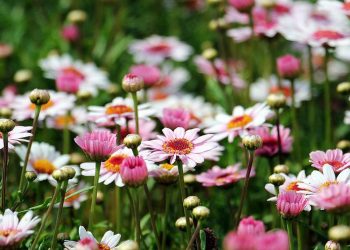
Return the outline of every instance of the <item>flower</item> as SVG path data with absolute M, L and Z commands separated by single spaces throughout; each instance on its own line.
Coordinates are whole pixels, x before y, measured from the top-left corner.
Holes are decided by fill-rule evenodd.
M 256 248 L 256 235 L 252 234 L 241 234 L 234 232 L 230 232 L 225 236 L 223 244 L 223 249 L 226 250 L 242 250 L 240 249 L 255 250 Z
M 254 135 L 258 135 L 262 138 L 263 142 L 263 143 L 262 147 L 258 148 L 255 152 L 256 155 L 264 156 L 268 157 L 275 156 L 278 152 L 278 140 L 277 127 L 275 126 L 270 130 L 269 128 L 265 127 L 261 127 L 254 130 Z M 280 129 L 281 149 L 282 153 L 287 154 L 291 152 L 292 148 L 292 144 L 293 140 L 290 134 L 290 129 L 288 128 L 284 128 L 282 125 L 278 128 Z
M 320 170 L 322 170 L 323 166 L 327 164 L 331 166 L 336 173 L 338 173 L 345 169 L 349 168 L 350 164 L 350 153 L 347 153 L 343 154 L 342 150 L 338 149 L 330 149 L 325 152 L 321 151 L 314 151 L 310 153 L 310 161 L 312 166 Z
M 158 165 L 149 163 L 148 166 L 148 171 L 149 177 L 153 177 L 156 181 L 163 184 L 167 184 L 175 182 L 177 179 L 179 174 L 178 171 L 178 167 L 179 166 L 166 163 L 160 164 Z M 184 174 L 190 170 L 192 170 L 193 169 L 189 167 L 185 165 L 183 167 Z
M 130 72 L 131 73 L 136 75 L 142 78 L 146 87 L 151 87 L 159 83 L 161 79 L 161 71 L 158 67 L 150 65 L 140 64 L 139 65 L 135 65 L 131 67 Z
M 298 193 L 293 191 L 284 191 L 279 194 L 277 198 L 277 210 L 278 210 L 280 214 L 287 218 L 294 217 L 298 216 L 304 209 L 307 205 L 308 207 L 308 202 L 304 195 Z
M 159 135 L 157 139 L 143 142 L 142 141 L 140 155 L 144 156 L 145 159 L 155 162 L 163 161 L 170 158 L 170 164 L 174 164 L 177 158 L 181 160 L 183 164 L 193 167 L 200 163 L 204 162 L 205 159 L 213 156 L 213 150 L 219 145 L 215 142 L 211 141 L 212 135 L 198 136 L 199 128 L 187 130 L 180 127 L 174 130 L 174 131 L 167 128 L 162 129 L 164 136 Z
M 255 1 L 253 0 L 228 0 L 229 4 L 239 11 L 246 12 L 244 11 L 249 11 L 254 5 Z
M 263 222 L 258 220 L 256 220 L 251 216 L 250 216 L 246 218 L 243 218 L 240 222 L 238 226 L 237 231 L 240 234 L 253 234 L 257 235 L 265 233 L 265 227 Z
M 175 108 L 171 109 L 172 108 L 164 108 L 163 111 L 163 115 L 161 119 L 162 122 L 165 128 L 166 127 L 171 129 L 175 129 L 178 127 L 182 127 L 186 130 L 189 126 L 190 121 L 191 117 L 190 113 L 183 109 L 179 108 Z
M 11 45 L 3 43 L 0 43 L 0 59 L 6 58 L 10 56 L 13 52 L 13 47 Z
M 260 237 L 258 237 L 256 245 L 256 250 L 287 250 L 289 249 L 289 245 L 288 236 L 286 232 L 281 230 L 276 230 L 278 231 L 269 232 L 265 234 Z
M 144 160 L 141 156 L 130 156 L 123 160 L 123 161 L 120 168 L 120 175 L 123 181 L 127 186 L 136 187 L 143 185 L 147 181 L 148 177 L 148 174 L 146 162 Z
M 129 52 L 133 55 L 135 61 L 139 63 L 160 64 L 166 59 L 171 59 L 175 61 L 185 61 L 189 57 L 192 52 L 192 48 L 188 45 L 180 41 L 174 37 L 164 37 L 156 35 L 153 35 L 143 40 L 137 40 L 132 43 L 129 48 Z
M 0 97 L 0 108 L 5 107 L 9 107 L 11 103 L 12 103 L 16 96 L 17 92 L 17 87 L 13 85 L 9 85 L 2 90 L 2 95 Z
M 246 174 L 246 169 L 240 169 L 241 165 L 242 164 L 239 163 L 232 165 L 225 168 L 221 168 L 217 166 L 215 166 L 207 171 L 196 176 L 196 180 L 201 183 L 204 187 L 221 186 L 232 184 L 240 180 L 245 178 Z M 254 170 L 250 173 L 250 177 L 253 177 L 255 174 Z
M 39 120 L 43 120 L 47 117 L 54 117 L 60 115 L 64 115 L 70 110 L 74 107 L 75 97 L 71 95 L 64 93 L 49 91 L 50 99 L 47 103 L 41 106 L 41 112 L 40 110 Z M 22 121 L 34 117 L 36 105 L 32 103 L 29 98 L 29 93 L 22 96 L 17 96 L 13 102 L 10 106 L 13 110 L 13 118 L 18 121 Z
M 96 130 L 90 133 L 86 133 L 80 136 L 76 136 L 74 140 L 78 146 L 88 155 L 91 160 L 98 162 L 107 160 L 110 155 L 118 149 L 116 142 L 116 135 L 106 130 Z
M 76 194 L 68 198 L 66 198 L 67 197 L 87 187 L 86 183 L 82 181 L 77 185 L 70 185 L 67 190 L 65 195 L 65 199 L 63 206 L 66 207 L 72 207 L 75 209 L 79 209 L 80 207 L 81 202 L 82 202 L 88 199 L 88 197 L 85 192 Z
M 267 118 L 271 111 L 268 106 L 264 103 L 259 103 L 245 110 L 242 106 L 236 106 L 233 110 L 232 115 L 222 114 L 218 114 L 216 118 L 217 124 L 210 127 L 205 130 L 205 133 L 212 133 L 216 134 L 215 139 L 220 140 L 226 137 L 228 137 L 229 142 L 232 142 L 237 135 L 241 135 L 249 130 L 258 128 L 258 127 L 267 125 L 265 122 Z
M 79 39 L 80 35 L 79 27 L 76 25 L 67 25 L 63 27 L 61 33 L 62 37 L 67 41 L 72 42 L 77 41 Z
M 110 250 L 115 249 L 118 244 L 120 240 L 121 236 L 120 234 L 114 234 L 114 232 L 113 231 L 109 231 L 105 232 L 100 242 L 98 242 L 90 231 L 86 231 L 86 230 L 83 226 L 79 226 L 79 236 L 80 240 L 79 242 L 71 241 L 65 241 L 63 246 L 69 250 L 75 250 L 78 243 L 82 243 L 82 245 L 90 245 L 94 246 L 93 242 L 94 243 L 96 243 L 98 247 L 96 250 L 101 249 L 106 250 Z
M 301 69 L 301 64 L 300 60 L 292 55 L 288 54 L 281 57 L 277 58 L 277 68 L 279 75 L 283 77 L 283 78 L 292 79 L 296 78 L 300 73 Z
M 23 216 L 21 220 L 19 220 L 17 211 L 16 213 L 7 208 L 4 213 L 5 214 L 0 214 L 0 249 L 7 249 L 18 246 L 20 242 L 26 238 L 30 235 L 34 233 L 33 228 L 41 221 L 38 216 L 33 217 L 33 212 L 29 211 Z
M 99 183 L 103 182 L 106 186 L 114 182 L 116 186 L 122 187 L 124 184 L 120 175 L 120 171 L 122 163 L 128 157 L 133 156 L 132 150 L 127 148 L 121 148 L 114 152 L 106 161 L 102 163 L 100 172 Z M 79 166 L 82 168 L 82 176 L 95 176 L 96 162 L 89 162 L 87 163 L 83 163 Z
M 14 145 L 16 144 L 20 144 L 22 142 L 28 142 L 28 140 L 24 138 L 27 138 L 32 136 L 32 135 L 29 131 L 33 130 L 31 126 L 15 126 L 8 134 L 8 147 L 10 150 L 14 149 Z M 1 150 L 4 146 L 4 144 L 3 140 L 2 133 L 0 133 L 0 148 Z
M 53 79 L 57 82 L 60 77 L 61 84 L 64 79 L 66 91 L 70 83 L 76 86 L 68 92 L 73 92 L 79 90 L 84 90 L 88 91 L 94 95 L 96 95 L 99 89 L 107 89 L 110 84 L 105 71 L 98 69 L 96 65 L 92 63 L 86 63 L 86 64 L 79 60 L 74 60 L 71 56 L 66 54 L 61 56 L 59 55 L 53 54 L 44 59 L 40 60 L 39 64 L 44 72 L 45 77 L 49 79 Z

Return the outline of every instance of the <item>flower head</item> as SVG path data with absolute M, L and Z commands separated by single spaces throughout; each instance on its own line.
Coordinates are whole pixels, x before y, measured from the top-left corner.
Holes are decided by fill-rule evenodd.
M 259 220 L 256 220 L 251 216 L 241 220 L 238 226 L 237 232 L 241 234 L 253 234 L 257 235 L 265 233 L 265 227 L 263 222 Z
M 162 122 L 165 128 L 166 127 L 171 129 L 175 129 L 178 127 L 182 127 L 186 130 L 189 126 L 190 121 L 191 117 L 190 113 L 183 109 L 179 108 L 172 108 L 174 109 L 169 108 L 165 108 L 164 110 L 163 108 L 163 115 L 161 119 Z
M 289 54 L 278 58 L 277 59 L 277 68 L 278 72 L 281 77 L 289 79 L 293 79 L 297 77 L 300 73 L 301 64 L 299 59 Z
M 14 145 L 16 144 L 20 144 L 22 142 L 28 142 L 28 140 L 24 138 L 27 138 L 33 135 L 29 132 L 29 131 L 33 130 L 31 126 L 15 126 L 8 134 L 8 146 L 10 150 L 14 149 Z M 2 133 L 0 133 L 0 148 L 1 150 L 4 146 L 4 143 Z
M 140 64 L 141 65 L 136 65 L 132 67 L 131 66 L 130 72 L 142 78 L 146 87 L 151 87 L 159 83 L 161 79 L 161 72 L 159 68 L 155 66 L 150 65 Z
M 77 41 L 79 39 L 80 35 L 79 27 L 76 25 L 67 25 L 63 27 L 61 33 L 62 37 L 67 41 L 72 42 Z
M 318 169 L 322 170 L 323 166 L 327 164 L 331 166 L 336 173 L 338 173 L 345 169 L 349 168 L 350 164 L 350 153 L 347 153 L 343 154 L 343 152 L 339 149 L 334 149 L 332 150 L 330 149 L 325 152 L 321 151 L 314 151 L 310 153 L 310 161 L 312 166 Z
M 299 215 L 304 209 L 307 206 L 308 202 L 304 195 L 291 191 L 285 191 L 287 192 L 282 192 L 278 195 L 277 200 L 277 210 L 285 217 L 295 217 Z
M 249 11 L 254 5 L 255 1 L 253 0 L 228 0 L 229 4 L 239 11 L 246 12 L 244 11 Z
M 138 156 L 132 156 L 123 160 L 122 165 L 121 163 L 120 174 L 122 179 L 124 183 L 128 186 L 136 187 L 142 185 L 147 181 L 148 177 L 148 172 L 146 163 L 142 157 Z

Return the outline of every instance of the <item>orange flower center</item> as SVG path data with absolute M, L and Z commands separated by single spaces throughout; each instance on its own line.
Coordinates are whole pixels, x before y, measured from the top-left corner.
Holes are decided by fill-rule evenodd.
M 65 202 L 70 203 L 74 202 L 76 200 L 80 197 L 80 194 L 75 194 L 77 195 L 74 195 L 70 197 L 65 199 Z M 67 197 L 72 194 L 76 192 L 77 190 L 73 188 L 69 190 L 68 190 L 65 195 L 65 197 Z
M 82 73 L 77 69 L 73 67 L 68 67 L 66 68 L 65 68 L 61 71 L 64 73 L 68 73 L 73 74 L 79 78 L 84 79 L 85 77 L 83 73 Z
M 319 191 L 324 188 L 329 187 L 331 185 L 340 183 L 337 181 L 328 181 L 324 183 L 320 186 L 318 191 Z
M 298 187 L 297 183 L 298 185 L 298 181 L 292 181 L 294 182 L 290 182 L 290 183 L 286 188 L 287 191 L 298 191 L 302 190 Z
M 109 172 L 118 173 L 119 173 L 120 169 L 120 167 L 124 159 L 128 157 L 126 154 L 117 154 L 119 155 L 114 155 L 110 157 L 107 161 L 106 160 L 104 164 L 105 170 L 106 168 Z
M 110 250 L 111 248 L 107 245 L 103 243 L 99 243 L 98 245 L 98 249 L 101 250 Z
M 13 235 L 19 232 L 20 231 L 12 229 L 9 229 L 5 230 L 0 230 L 0 236 L 5 237 L 10 237 L 8 236 Z
M 230 129 L 237 128 L 241 128 L 245 126 L 251 122 L 253 120 L 251 116 L 244 114 L 244 115 L 237 117 L 233 118 L 227 125 L 227 128 Z
M 54 103 L 51 99 L 49 102 L 41 106 L 41 110 L 44 111 L 42 110 L 46 110 L 48 109 L 54 105 Z M 36 105 L 32 103 L 30 105 L 30 109 L 34 111 L 36 107 Z
M 276 94 L 280 93 L 284 95 L 286 97 L 291 97 L 291 89 L 289 87 L 283 86 L 284 87 L 273 86 L 275 87 L 271 87 L 269 92 L 271 93 L 269 94 Z
M 58 127 L 63 127 L 75 124 L 76 121 L 74 117 L 67 115 L 60 115 L 62 116 L 57 116 L 55 119 L 55 125 Z
M 112 105 L 107 107 L 105 113 L 108 115 L 112 115 L 116 114 L 118 115 L 131 112 L 134 110 L 130 107 L 125 105 Z
M 174 169 L 174 165 L 166 163 L 165 164 L 161 164 L 160 167 L 164 169 L 170 171 L 173 167 Z
M 45 159 L 38 159 L 40 160 L 36 160 L 32 165 L 35 170 L 39 173 L 51 174 L 56 168 L 49 160 Z
M 178 139 L 173 139 L 168 141 L 163 144 L 163 150 L 167 153 L 180 155 L 184 155 L 188 154 L 192 151 L 193 147 L 193 143 L 188 140 L 184 138 L 176 138 Z

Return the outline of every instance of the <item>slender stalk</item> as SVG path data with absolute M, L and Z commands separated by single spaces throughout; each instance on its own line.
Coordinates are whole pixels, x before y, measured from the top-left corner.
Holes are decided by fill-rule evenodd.
M 186 250 L 191 250 L 193 245 L 193 244 L 197 238 L 198 234 L 199 234 L 201 225 L 200 220 L 197 223 L 197 224 L 196 228 L 186 248 Z
M 310 132 L 314 131 L 317 127 L 316 121 L 315 110 L 315 102 L 313 98 L 314 97 L 313 95 L 315 86 L 314 74 L 312 58 L 312 47 L 308 45 L 308 66 L 309 70 L 310 94 L 311 99 L 309 103 L 309 122 Z M 314 150 L 316 147 L 316 138 L 314 134 L 315 133 L 310 133 L 310 137 L 311 150 Z
M 33 118 L 32 131 L 32 135 L 29 141 L 23 167 L 21 173 L 19 188 L 19 190 L 20 196 L 23 192 L 25 178 L 25 174 L 28 163 L 31 150 L 32 143 L 33 143 L 37 127 L 39 115 L 41 110 L 41 105 L 36 105 L 34 119 Z
M 63 151 L 61 151 L 65 154 L 68 154 L 70 151 L 70 133 L 69 126 L 70 112 L 66 112 L 68 113 L 64 116 L 64 121 L 63 138 Z
M 254 151 L 248 151 L 248 164 L 247 169 L 244 186 L 241 197 L 238 211 L 236 221 L 236 228 L 237 228 L 239 223 L 245 199 L 247 195 L 248 187 L 252 165 L 254 158 Z
M 130 94 L 132 94 L 132 97 L 134 105 L 135 121 L 135 130 L 136 134 L 139 134 L 139 123 L 138 106 L 137 93 L 135 92 Z
M 331 117 L 331 101 L 330 84 L 328 70 L 330 56 L 328 48 L 325 48 L 325 60 L 324 71 L 325 75 L 324 94 L 324 98 L 325 118 L 325 148 L 329 148 L 331 147 L 332 135 L 331 130 L 332 132 Z
M 148 208 L 150 214 L 151 222 L 152 229 L 156 239 L 156 242 L 158 250 L 162 249 L 159 241 L 159 237 L 156 225 L 156 217 L 155 219 L 153 208 L 151 202 L 151 197 L 147 184 L 145 184 L 143 185 L 147 200 L 147 204 Z
M 299 129 L 297 117 L 296 105 L 295 96 L 295 83 L 294 79 L 292 79 L 290 80 L 291 86 L 291 95 L 292 100 L 291 107 L 292 128 L 294 143 L 295 156 L 298 163 L 300 163 L 300 146 Z
M 51 250 L 55 250 L 57 247 L 57 238 L 59 227 L 61 220 L 63 209 L 64 202 L 65 198 L 66 191 L 68 183 L 68 180 L 64 181 L 62 186 L 60 190 L 61 195 L 60 200 L 59 206 L 54 229 L 53 238 L 52 236 Z
M 96 163 L 96 169 L 94 179 L 94 186 L 92 196 L 92 198 L 90 210 L 90 214 L 88 228 L 91 230 L 92 227 L 94 222 L 93 221 L 95 212 L 96 204 L 96 200 L 98 188 L 98 182 L 100 174 L 101 162 L 97 162 L 99 163 Z
M 3 212 L 5 209 L 5 202 L 7 187 L 7 175 L 8 157 L 8 133 L 3 133 L 3 160 L 2 179 L 2 193 L 1 206 Z
M 303 250 L 303 240 L 302 229 L 300 223 L 297 222 L 297 246 L 298 248 L 296 249 L 300 250 Z
M 121 145 L 121 138 L 122 140 L 121 135 L 121 126 L 118 124 L 116 124 L 117 139 L 117 145 Z
M 164 195 L 163 197 L 165 205 L 165 209 L 163 217 L 163 226 L 162 243 L 162 250 L 165 250 L 165 246 L 167 233 L 167 219 L 168 215 L 169 207 L 170 202 L 169 201 L 170 195 L 166 194 L 168 193 L 166 192 L 170 190 L 166 190 L 166 187 L 163 188 Z
M 141 240 L 141 230 L 140 221 L 139 204 L 139 200 L 138 189 L 136 188 L 134 193 L 135 199 L 135 204 L 134 202 L 135 208 L 134 206 L 135 210 L 136 228 L 136 236 L 138 245 L 140 246 Z
M 130 202 L 131 210 L 133 214 L 134 219 L 136 222 L 136 217 L 135 208 L 134 201 L 133 199 L 130 191 L 129 188 L 126 188 L 127 194 Z M 136 224 L 135 227 L 135 236 L 137 231 L 138 230 L 138 226 Z
M 286 224 L 287 228 L 288 235 L 289 241 L 289 249 L 292 250 L 294 249 L 293 244 L 293 238 L 292 225 L 292 221 L 287 219 L 285 219 Z
M 282 164 L 283 163 L 282 156 L 282 147 L 280 131 L 280 114 L 279 109 L 277 109 L 275 110 L 276 116 L 276 126 L 277 132 L 278 148 L 278 152 L 279 164 Z
M 122 217 L 121 208 L 121 189 L 120 187 L 116 187 L 116 210 L 117 208 L 116 217 L 116 231 L 119 232 L 120 232 L 121 228 L 121 221 Z
M 36 250 L 36 246 L 40 238 L 42 232 L 46 224 L 48 218 L 50 214 L 55 203 L 56 199 L 61 187 L 62 183 L 60 182 L 59 182 L 56 187 L 51 201 L 47 211 L 46 212 L 41 222 L 41 225 L 36 236 L 32 245 L 30 249 L 31 250 Z
M 186 209 L 183 205 L 183 202 L 185 198 L 185 188 L 184 179 L 183 166 L 181 161 L 179 159 L 178 163 L 179 177 L 179 184 L 181 196 L 181 206 L 183 207 L 184 213 L 186 220 L 186 225 L 187 239 L 191 238 L 190 237 L 191 230 L 190 225 L 189 217 L 188 213 Z

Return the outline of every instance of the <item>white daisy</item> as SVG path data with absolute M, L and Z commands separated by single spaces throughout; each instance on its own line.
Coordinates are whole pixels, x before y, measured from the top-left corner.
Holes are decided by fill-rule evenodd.
M 13 130 L 8 133 L 8 146 L 10 150 L 14 149 L 14 145 L 16 144 L 20 144 L 22 142 L 28 142 L 28 140 L 24 138 L 27 138 L 33 135 L 32 134 L 28 132 L 31 131 L 32 127 L 30 126 L 15 126 Z M 0 131 L 0 148 L 1 150 L 4 146 L 4 144 L 2 134 Z

